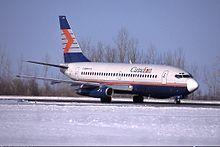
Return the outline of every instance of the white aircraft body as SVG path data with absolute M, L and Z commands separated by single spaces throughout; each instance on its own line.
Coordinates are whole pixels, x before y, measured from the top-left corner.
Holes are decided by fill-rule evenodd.
M 170 66 L 162 65 L 137 64 L 113 63 L 102 63 L 92 62 L 84 56 L 75 36 L 72 31 L 68 22 L 65 16 L 59 16 L 60 26 L 62 39 L 62 43 L 64 52 L 64 64 L 50 64 L 41 62 L 31 61 L 27 61 L 27 62 L 44 65 L 56 67 L 60 68 L 61 72 L 72 80 L 64 80 L 48 78 L 28 76 L 24 75 L 18 75 L 18 77 L 39 79 L 48 80 L 54 83 L 66 82 L 79 87 L 76 91 L 79 95 L 89 96 L 93 97 L 100 98 L 101 102 L 111 102 L 112 95 L 115 93 L 125 94 L 129 94 L 133 95 L 133 102 L 138 103 L 143 102 L 144 96 L 148 97 L 159 98 L 166 98 L 175 97 L 175 102 L 180 104 L 180 99 L 184 98 L 189 94 L 195 91 L 199 86 L 197 82 L 193 78 L 191 74 L 182 69 Z

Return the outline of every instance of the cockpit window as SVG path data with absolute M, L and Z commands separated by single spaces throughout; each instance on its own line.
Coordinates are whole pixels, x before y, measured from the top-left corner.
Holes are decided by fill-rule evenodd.
M 175 75 L 175 77 L 179 79 L 180 78 L 182 78 L 182 75 Z
M 183 75 L 183 78 L 190 78 L 190 75 Z
M 179 79 L 180 78 L 193 78 L 191 74 L 190 74 L 178 73 L 180 74 L 176 74 L 175 77 Z

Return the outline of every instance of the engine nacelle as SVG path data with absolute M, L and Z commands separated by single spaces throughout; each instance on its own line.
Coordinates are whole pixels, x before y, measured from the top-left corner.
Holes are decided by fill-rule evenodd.
M 98 87 L 94 87 L 96 88 L 89 86 L 83 85 L 77 90 L 77 94 L 85 96 L 88 96 L 98 98 L 109 98 L 111 97 L 113 93 L 113 89 L 107 86 Z

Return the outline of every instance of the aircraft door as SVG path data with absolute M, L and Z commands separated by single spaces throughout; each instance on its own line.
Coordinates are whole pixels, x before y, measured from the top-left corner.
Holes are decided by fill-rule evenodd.
M 162 80 L 162 84 L 167 84 L 167 80 L 168 72 L 170 71 L 166 70 L 165 70 L 162 75 L 161 80 Z
M 79 75 L 80 67 L 76 67 L 75 70 L 75 76 L 77 80 L 79 77 Z

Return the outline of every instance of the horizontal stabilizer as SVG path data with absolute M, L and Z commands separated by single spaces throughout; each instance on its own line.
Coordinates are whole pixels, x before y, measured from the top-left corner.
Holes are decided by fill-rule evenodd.
M 51 64 L 43 62 L 29 61 L 25 61 L 27 62 L 37 64 L 43 65 L 56 67 L 61 68 L 67 69 L 69 67 L 64 65 Z

